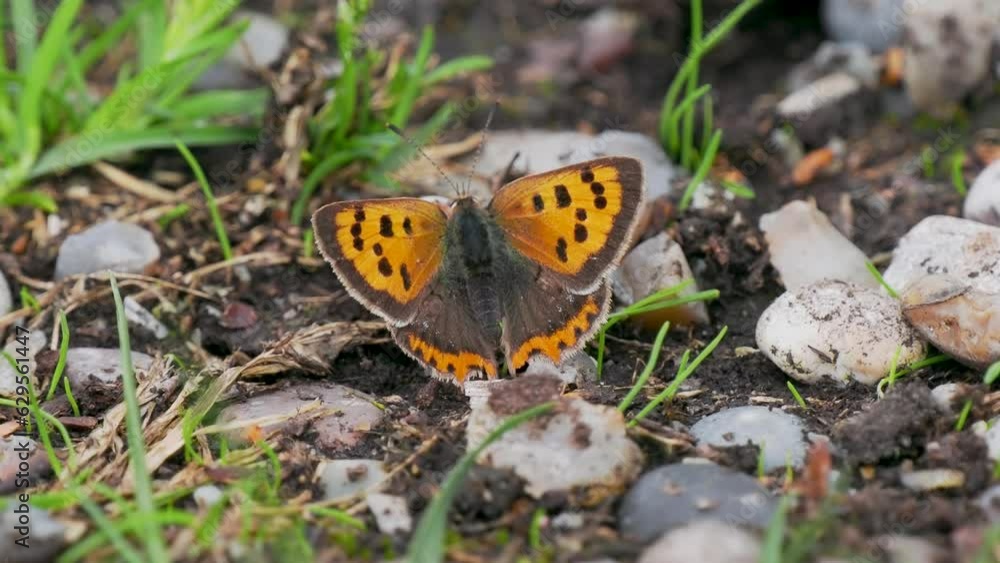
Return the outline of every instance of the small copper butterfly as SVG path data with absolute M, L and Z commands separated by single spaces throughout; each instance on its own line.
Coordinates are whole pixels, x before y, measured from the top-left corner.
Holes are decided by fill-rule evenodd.
M 608 311 L 611 294 L 607 278 L 630 244 L 644 192 L 642 167 L 638 160 L 625 157 L 604 157 L 515 180 L 499 189 L 485 208 L 471 197 L 460 197 L 446 207 L 415 197 L 334 202 L 319 208 L 311 218 L 318 247 L 350 294 L 387 323 L 398 346 L 437 376 L 461 384 L 471 375 L 497 377 L 497 351 L 501 349 L 511 374 L 539 354 L 558 364 L 568 352 L 580 349 L 598 331 Z

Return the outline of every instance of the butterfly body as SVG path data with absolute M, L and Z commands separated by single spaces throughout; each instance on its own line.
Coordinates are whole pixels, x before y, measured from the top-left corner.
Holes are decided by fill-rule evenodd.
M 442 283 L 451 290 L 465 294 L 471 306 L 471 313 L 490 339 L 498 341 L 500 322 L 500 298 L 497 293 L 497 281 L 513 277 L 502 255 L 505 248 L 503 237 L 494 220 L 471 198 L 461 198 L 454 203 L 446 232 L 442 274 Z
M 352 296 L 387 321 L 399 347 L 439 376 L 461 383 L 471 374 L 497 376 L 496 351 L 501 350 L 511 372 L 521 367 L 533 356 L 545 356 L 557 364 L 565 353 L 581 348 L 599 328 L 611 301 L 607 277 L 629 244 L 643 192 L 641 166 L 633 158 L 607 157 L 520 179 L 501 188 L 485 208 L 468 196 L 455 200 L 447 210 L 421 199 L 403 198 L 332 203 L 318 210 L 312 219 L 318 246 Z

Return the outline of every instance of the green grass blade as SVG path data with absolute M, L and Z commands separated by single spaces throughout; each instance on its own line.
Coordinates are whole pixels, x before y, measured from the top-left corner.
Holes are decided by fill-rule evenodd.
M 54 199 L 47 195 L 39 191 L 20 191 L 11 193 L 4 197 L 0 198 L 0 207 L 6 206 L 11 207 L 25 206 L 35 208 L 47 213 L 55 213 L 58 207 Z
M 315 190 L 321 181 L 338 169 L 369 153 L 363 150 L 347 150 L 343 152 L 331 155 L 317 165 L 303 183 L 302 189 L 292 209 L 290 220 L 293 225 L 300 225 Z
M 707 152 L 702 157 L 701 162 L 695 174 L 685 190 L 679 205 L 679 210 L 683 212 L 689 207 L 694 194 L 698 187 L 706 178 L 717 153 L 721 141 L 722 131 L 717 129 L 713 135 L 709 143 Z
M 137 383 L 133 366 L 129 332 L 122 299 L 115 276 L 111 272 L 110 282 L 114 299 L 121 356 L 123 389 L 126 407 L 126 430 L 128 441 L 128 451 L 132 468 L 136 502 L 138 509 L 137 519 L 140 521 L 148 560 L 153 563 L 165 563 L 169 561 L 162 532 L 156 518 L 156 508 L 154 503 L 151 477 L 146 464 L 146 456 L 141 414 L 137 393 Z
M 152 68 L 162 59 L 164 52 L 165 34 L 168 27 L 167 22 L 167 0 L 152 0 L 143 3 L 143 8 L 138 17 L 137 25 L 138 59 L 140 71 Z
M 871 274 L 893 299 L 899 299 L 899 295 L 886 281 L 876 267 L 871 261 L 866 260 L 866 266 Z
M 180 100 L 196 80 L 212 65 L 221 59 L 225 54 L 241 37 L 249 26 L 249 22 L 244 22 L 222 29 L 191 41 L 176 60 L 187 62 L 181 66 L 176 68 L 170 77 L 164 82 L 166 86 L 161 93 L 157 103 L 162 106 L 168 107 Z
M 694 279 L 686 279 L 672 286 L 659 290 L 643 298 L 618 312 L 614 313 L 611 317 L 620 317 L 625 318 L 633 315 L 635 311 L 642 309 L 647 306 L 662 301 L 667 298 L 680 293 L 685 289 L 694 283 Z
M 725 189 L 737 197 L 744 199 L 754 199 L 756 196 L 754 190 L 747 186 L 739 183 L 728 180 L 721 180 L 720 182 L 724 189 Z
M 963 150 L 958 150 L 951 156 L 951 177 L 953 186 L 959 194 L 963 197 L 967 195 L 968 189 L 964 177 L 963 167 L 966 156 Z
M 937 364 L 952 360 L 952 358 L 944 354 L 939 354 L 927 357 L 908 366 L 903 369 L 898 371 L 896 375 L 897 379 L 915 371 Z
M 54 71 L 57 60 L 64 51 L 65 42 L 75 18 L 82 4 L 82 0 L 63 0 L 55 10 L 40 45 L 31 58 L 30 68 L 24 69 L 24 74 L 27 78 L 25 87 L 19 102 L 18 120 L 21 131 L 21 151 L 14 182 L 19 183 L 32 167 L 42 148 L 42 97 Z M 0 186 L 0 199 L 10 190 L 10 186 L 4 187 Z M 16 0 L 15 7 L 21 3 L 31 4 L 30 0 Z
M 436 137 L 440 130 L 444 127 L 455 111 L 456 107 L 453 103 L 447 103 L 442 107 L 410 137 L 410 142 L 406 142 L 393 134 L 391 149 L 386 153 L 368 175 L 368 180 L 380 185 L 390 185 L 392 181 L 386 176 L 391 172 L 399 169 L 412 159 L 420 157 L 413 145 L 420 146 L 426 144 Z
M 191 94 L 179 100 L 165 111 L 170 122 L 178 122 L 206 120 L 221 116 L 236 115 L 258 118 L 263 116 L 266 104 L 270 94 L 266 89 L 255 89 L 253 90 L 220 90 Z
M 92 102 L 84 74 L 77 57 L 73 51 L 72 47 L 67 42 L 64 46 L 63 56 L 67 67 L 66 77 L 63 82 L 63 90 L 67 90 L 71 88 L 75 91 L 73 95 L 79 107 L 78 112 L 85 115 L 91 112 Z
M 65 312 L 60 311 L 59 316 L 60 329 L 61 333 L 59 347 L 59 354 L 47 395 L 45 401 L 51 400 L 54 396 L 56 389 L 65 369 L 69 343 L 69 331 Z M 79 417 L 79 412 L 75 414 Z
M 150 103 L 167 83 L 171 76 L 184 65 L 186 61 L 176 61 L 147 67 L 135 76 L 116 86 L 112 93 L 89 115 L 80 134 L 99 139 L 120 130 L 142 130 L 152 117 L 148 111 Z
M 146 0 L 134 3 L 129 7 L 106 29 L 94 38 L 82 49 L 77 57 L 81 70 L 85 72 L 115 46 L 119 45 L 123 37 L 135 23 L 139 15 L 145 11 L 150 2 Z
M 5 141 L 1 139 L 13 139 L 14 129 L 13 125 L 14 121 L 13 116 L 14 112 L 14 108 L 7 92 L 6 86 L 0 84 L 0 158 L 2 158 Z M 0 73 L 7 73 L 7 53 L 5 41 L 0 41 Z M 0 35 L 2 35 L 2 30 L 7 30 L 7 9 L 6 2 L 0 1 Z
M 490 69 L 493 65 L 493 59 L 489 56 L 475 55 L 454 59 L 442 64 L 427 74 L 423 79 L 423 86 L 428 87 L 441 82 L 449 80 L 459 75 L 466 73 Z
M 955 431 L 960 432 L 964 429 L 971 411 L 973 404 L 972 399 L 965 401 L 963 408 L 956 422 L 955 427 Z
M 669 329 L 670 325 L 669 321 L 662 324 L 660 329 L 657 335 L 645 367 L 626 396 L 619 404 L 617 408 L 620 412 L 624 413 L 641 391 L 654 370 L 661 351 L 664 339 Z
M 15 52 L 17 56 L 17 68 L 24 76 L 30 73 L 31 65 L 37 48 L 38 30 L 34 0 L 11 0 L 11 24 L 15 41 Z
M 544 403 L 512 415 L 497 427 L 474 449 L 466 452 L 449 472 L 442 485 L 440 490 L 433 498 L 421 516 L 407 550 L 407 560 L 416 563 L 440 563 L 444 558 L 444 544 L 446 532 L 448 510 L 466 475 L 473 466 L 481 453 L 491 444 L 508 432 L 523 423 L 553 409 L 554 403 Z
M 357 105 L 358 93 L 359 64 L 353 59 L 345 64 L 344 71 L 337 83 L 335 97 L 332 101 L 333 121 L 332 141 L 336 143 L 345 139 L 352 126 L 355 109 Z
M 627 316 L 632 316 L 675 307 L 698 301 L 706 301 L 716 299 L 720 296 L 720 291 L 713 289 L 701 291 L 693 294 L 657 302 L 637 308 L 630 307 L 627 311 Z M 617 317 L 626 312 L 615 313 L 617 321 L 626 317 Z
M 711 96 L 707 96 L 702 99 L 703 122 L 701 154 L 705 154 L 707 151 L 714 127 L 713 102 Z
M 701 87 L 693 90 L 685 98 L 669 118 L 669 125 L 670 147 L 679 146 L 681 142 L 679 137 L 678 126 L 680 119 L 689 115 L 695 103 L 711 89 L 711 85 L 705 85 Z M 682 166 L 688 166 L 688 163 L 682 159 Z
M 67 139 L 43 154 L 30 172 L 29 179 L 95 162 L 106 158 L 117 157 L 139 150 L 174 147 L 177 140 L 188 146 L 204 146 L 236 144 L 255 140 L 259 132 L 258 128 L 225 126 L 183 127 L 161 126 L 139 130 L 111 132 L 92 144 L 86 135 L 81 135 Z
M 238 21 L 232 25 L 223 26 L 224 21 L 241 3 L 237 1 L 220 2 L 208 0 L 198 0 L 194 2 L 173 2 L 169 21 L 164 36 L 164 50 L 161 60 L 168 61 L 184 58 L 185 52 L 215 33 L 222 30 L 245 27 L 249 24 L 248 20 Z M 234 39 L 239 39 L 242 32 Z M 200 45 L 195 49 L 202 49 Z
M 312 258 L 315 252 L 315 234 L 313 228 L 306 228 L 303 235 L 303 258 L 308 259 Z
M 797 389 L 795 385 L 791 381 L 787 381 L 786 383 L 789 390 L 800 407 L 808 411 L 809 409 L 804 399 Z
M 1000 360 L 990 366 L 986 371 L 984 375 L 984 383 L 988 386 L 993 384 L 1000 376 Z
M 421 90 L 421 80 L 433 47 L 435 35 L 432 27 L 428 26 L 424 28 L 420 43 L 413 62 L 408 67 L 406 71 L 407 75 L 402 92 L 391 115 L 390 122 L 400 128 L 405 128 L 409 121 L 410 115 Z
M 183 156 L 192 170 L 203 192 L 222 252 L 224 259 L 228 261 L 233 258 L 232 250 L 228 236 L 225 229 L 225 225 L 220 212 L 214 195 L 202 168 L 188 148 L 182 142 L 176 141 L 176 148 Z
M 694 106 L 689 106 L 683 111 L 683 135 L 681 143 L 681 154 L 680 163 L 685 167 L 689 167 L 693 164 L 694 140 Z M 703 26 L 702 15 L 702 0 L 691 0 L 691 46 L 690 51 L 694 52 L 702 39 Z M 696 90 L 699 79 L 699 70 L 697 66 L 689 73 L 686 88 L 687 97 L 691 97 Z
M 760 563 L 782 563 L 783 559 L 783 545 L 786 528 L 787 514 L 790 508 L 792 497 L 786 495 L 781 499 L 768 527 L 765 534 L 765 539 L 759 559 Z

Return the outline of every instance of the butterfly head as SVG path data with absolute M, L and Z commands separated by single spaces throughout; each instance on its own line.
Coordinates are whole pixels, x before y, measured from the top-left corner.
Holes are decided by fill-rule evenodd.
M 464 210 L 481 207 L 473 195 L 461 195 L 451 202 L 451 212 L 453 213 Z

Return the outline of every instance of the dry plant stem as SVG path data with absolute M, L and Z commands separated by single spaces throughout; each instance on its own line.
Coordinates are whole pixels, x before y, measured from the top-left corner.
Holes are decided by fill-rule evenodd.
M 288 254 L 283 252 L 269 251 L 255 253 L 238 256 L 232 259 L 218 262 L 204 266 L 183 276 L 182 280 L 186 283 L 194 285 L 197 280 L 207 275 L 221 270 L 225 270 L 234 266 L 248 264 L 252 264 L 258 267 L 263 267 L 288 264 L 294 259 Z
M 175 203 L 181 200 L 178 193 L 167 190 L 154 183 L 143 180 L 132 175 L 117 167 L 102 161 L 98 161 L 92 165 L 95 170 L 115 185 L 142 198 L 161 203 Z
M 50 285 L 46 292 L 37 297 L 42 312 L 37 314 L 29 307 L 23 307 L 0 317 L 0 330 L 7 328 L 17 320 L 26 317 L 32 318 L 28 328 L 36 328 L 42 324 L 64 289 L 82 281 L 101 281 L 106 282 L 109 277 L 105 274 L 81 274 L 72 276 Z M 138 301 L 145 297 L 147 292 L 154 291 L 147 286 L 167 288 L 215 302 L 219 301 L 216 297 L 196 289 L 157 278 L 140 274 L 116 273 L 116 277 L 121 280 L 120 287 L 141 287 L 145 290 L 132 297 Z M 64 308 L 67 314 L 82 306 L 107 297 L 111 294 L 110 289 L 101 288 L 72 298 L 65 303 Z
M 363 493 L 367 493 L 369 490 L 373 490 L 390 479 L 405 468 L 409 466 L 428 451 L 440 440 L 440 434 L 435 434 L 423 442 L 414 452 L 398 465 L 385 474 L 386 475 L 376 483 L 367 488 Z M 356 515 L 361 513 L 367 506 L 366 497 L 344 511 L 350 515 Z M 464 423 L 468 416 L 468 414 L 461 419 L 453 423 L 452 426 Z M 343 502 L 351 498 L 344 499 L 334 499 Z M 355 497 L 362 493 L 356 493 Z

